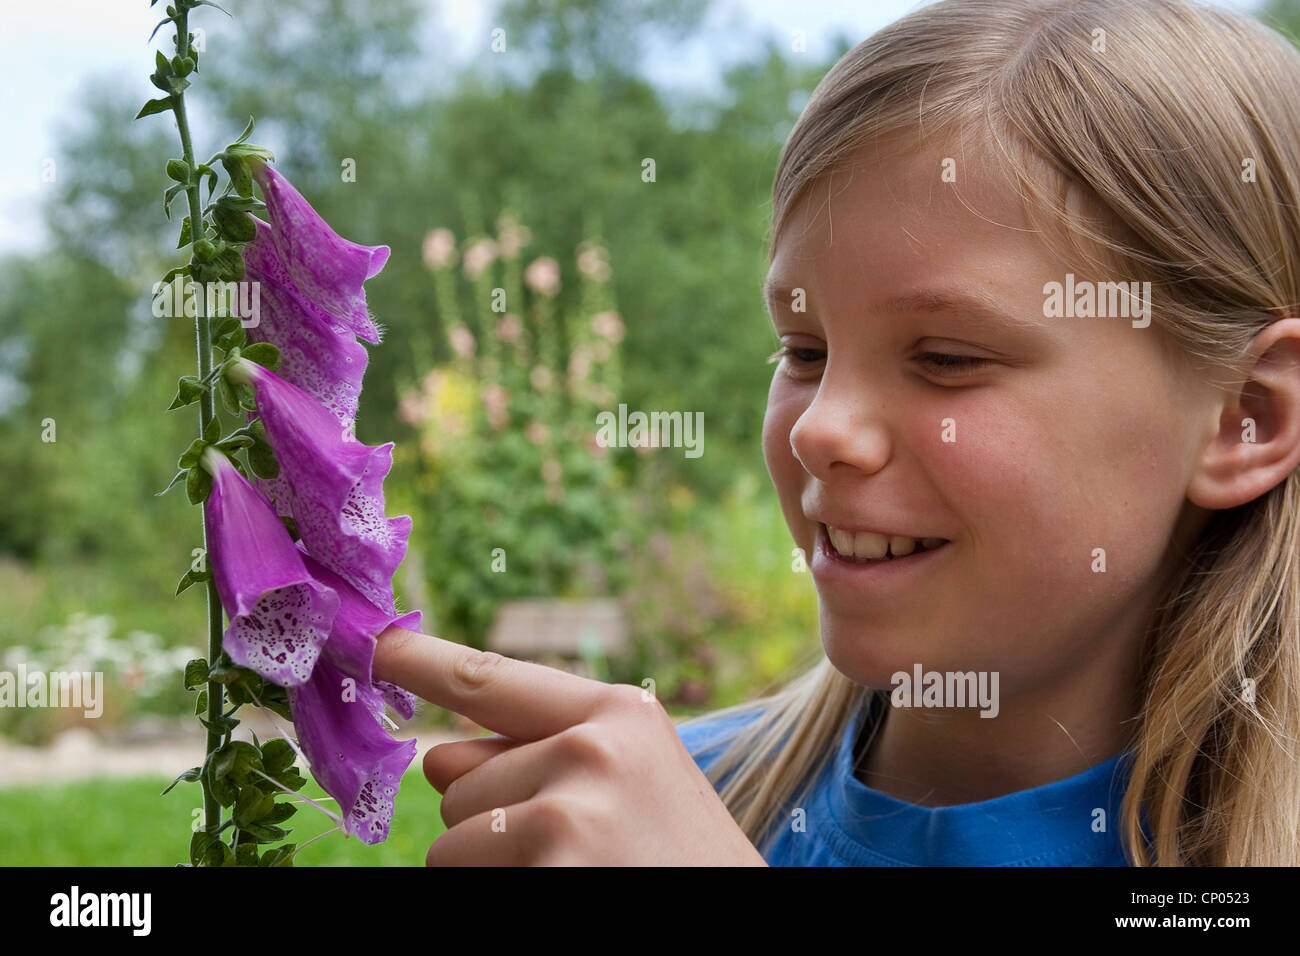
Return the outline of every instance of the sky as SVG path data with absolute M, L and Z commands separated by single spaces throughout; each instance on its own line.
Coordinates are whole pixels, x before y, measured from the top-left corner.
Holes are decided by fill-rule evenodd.
M 144 0 L 0 0 L 0 89 L 6 90 L 6 148 L 0 152 L 0 254 L 37 252 L 44 241 L 36 215 L 51 157 L 57 157 L 56 135 L 60 125 L 76 116 L 76 98 L 84 83 L 115 80 L 140 86 L 141 102 L 157 94 L 146 78 L 153 66 L 147 37 L 163 15 Z M 787 46 L 793 29 L 805 30 L 809 55 L 819 58 L 829 53 L 831 38 L 844 31 L 856 42 L 923 3 L 917 0 L 716 0 L 697 38 L 690 43 L 650 49 L 645 66 L 649 78 L 666 89 L 717 89 L 726 66 L 753 54 L 760 33 L 773 33 Z M 438 50 L 440 61 L 462 64 L 483 51 L 491 25 L 492 0 L 426 0 L 428 26 L 422 42 Z M 1253 12 L 1262 0 L 1220 0 L 1224 5 Z M 272 0 L 228 0 L 222 4 L 237 15 L 240 3 Z M 161 47 L 166 29 L 160 31 L 152 47 Z

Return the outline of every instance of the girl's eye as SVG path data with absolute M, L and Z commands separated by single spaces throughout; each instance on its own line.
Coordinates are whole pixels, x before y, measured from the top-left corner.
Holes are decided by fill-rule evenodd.
M 970 373 L 992 361 L 987 358 L 927 352 L 916 356 L 922 363 L 937 371 L 940 375 L 957 376 Z
M 804 348 L 783 346 L 767 358 L 769 364 L 780 359 L 788 357 L 796 364 L 803 365 L 809 365 L 814 364 L 822 360 L 825 351 L 813 348 Z

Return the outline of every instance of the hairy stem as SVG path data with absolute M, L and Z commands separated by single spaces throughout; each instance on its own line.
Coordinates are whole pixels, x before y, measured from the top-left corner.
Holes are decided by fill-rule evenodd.
M 183 157 L 195 178 L 185 190 L 189 205 L 191 245 L 204 235 L 200 191 L 201 177 L 193 174 L 196 165 L 185 106 L 183 92 L 172 94 L 173 109 L 183 149 Z M 210 322 L 206 314 L 206 284 L 199 282 L 196 286 L 195 321 L 199 379 L 207 381 L 213 370 Z M 222 650 L 223 614 L 214 577 L 210 575 L 206 591 L 208 626 L 208 660 L 210 666 L 215 664 Z M 222 745 L 222 735 L 211 727 L 221 718 L 224 705 L 224 684 L 210 680 L 207 685 L 207 719 L 210 724 L 207 733 L 205 760 Z M 205 830 L 216 833 L 221 824 L 221 806 L 204 779 L 203 790 Z M 188 10 L 180 9 L 176 21 L 176 52 L 181 58 L 189 54 Z M 213 390 L 209 389 L 201 396 L 199 432 L 201 438 L 216 413 Z M 208 503 L 203 503 L 205 563 L 208 570 L 212 568 L 211 542 L 206 537 Z

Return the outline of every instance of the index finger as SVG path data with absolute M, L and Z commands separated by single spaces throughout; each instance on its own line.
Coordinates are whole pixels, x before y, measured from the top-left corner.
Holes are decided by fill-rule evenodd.
M 432 703 L 461 714 L 487 729 L 514 739 L 529 741 L 543 739 L 590 718 L 610 685 L 539 664 L 522 661 L 393 626 L 378 636 L 372 667 L 373 678 L 394 683 Z

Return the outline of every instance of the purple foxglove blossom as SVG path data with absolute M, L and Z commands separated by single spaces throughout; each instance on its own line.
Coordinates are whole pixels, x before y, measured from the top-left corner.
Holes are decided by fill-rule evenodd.
M 277 347 L 281 356 L 280 376 L 310 394 L 333 413 L 342 426 L 350 427 L 354 424 L 368 354 L 353 332 L 304 299 L 289 277 L 271 238 L 271 226 L 253 217 L 257 232 L 257 238 L 244 247 L 245 281 L 259 283 L 259 324 L 246 328 L 246 335 L 249 342 L 267 342 Z
M 302 558 L 310 572 L 339 595 L 340 603 L 329 640 L 306 685 L 288 689 L 290 708 L 300 744 L 316 780 L 343 810 L 345 831 L 370 845 L 387 839 L 399 782 L 418 749 L 416 740 L 396 740 L 381 725 L 385 695 L 373 680 L 372 665 L 377 636 L 392 625 L 419 630 L 420 611 L 400 616 L 380 610 L 346 582 L 304 553 Z
M 261 162 L 250 162 L 250 168 L 262 191 L 271 225 L 271 236 L 288 276 L 303 297 L 366 340 L 377 344 L 382 333 L 370 317 L 362 284 L 381 271 L 391 253 L 388 245 L 367 246 L 348 241 L 337 235 L 292 185 L 269 165 Z
M 223 638 L 223 648 L 234 662 L 287 689 L 307 682 L 326 642 L 339 605 L 337 592 L 315 580 L 269 501 L 239 473 L 225 455 L 212 448 L 206 448 L 199 464 L 213 476 L 206 512 L 206 536 L 213 553 L 212 571 L 220 598 L 230 621 Z
M 405 556 L 411 525 L 410 516 L 386 517 L 382 485 L 391 467 L 393 443 L 371 447 L 360 442 L 310 395 L 256 363 L 240 360 L 226 372 L 233 380 L 251 384 L 256 394 L 258 415 L 281 467 L 279 477 L 261 483 L 281 514 L 292 516 L 309 554 L 354 586 L 381 610 L 393 612 L 392 575 Z

